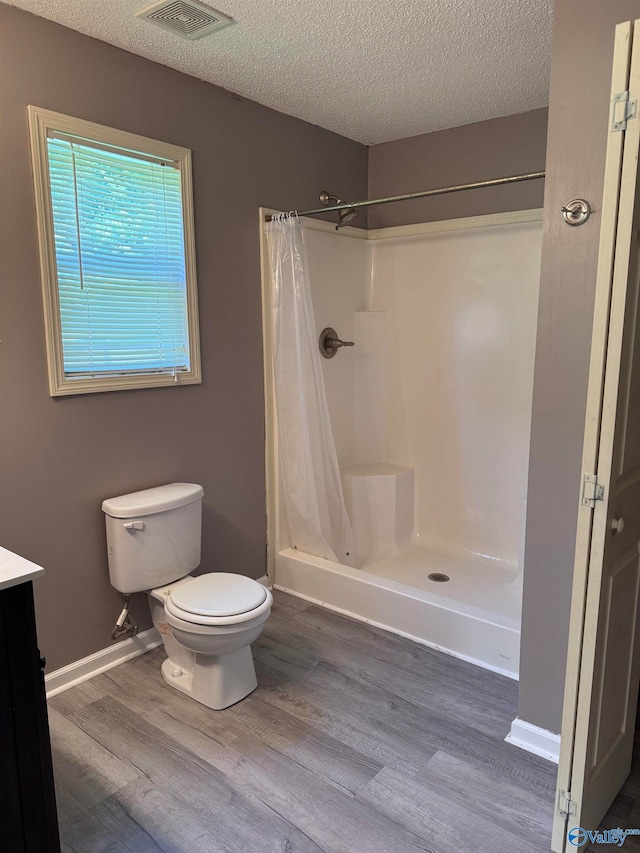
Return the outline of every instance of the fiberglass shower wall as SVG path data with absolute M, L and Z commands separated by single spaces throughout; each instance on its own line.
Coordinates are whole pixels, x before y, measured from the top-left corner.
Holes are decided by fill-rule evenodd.
M 317 330 L 332 325 L 343 339 L 355 340 L 357 345 L 322 363 L 339 461 L 342 467 L 355 462 L 388 462 L 415 468 L 414 542 L 434 551 L 463 556 L 485 557 L 515 570 L 522 543 L 523 506 L 526 496 L 542 225 L 539 221 L 468 227 L 468 221 L 442 223 L 450 230 L 435 230 L 415 236 L 362 240 L 340 234 L 306 229 Z
M 387 456 L 394 461 L 416 468 L 415 531 L 422 544 L 434 550 L 484 556 L 516 566 L 520 550 L 523 503 L 526 497 L 540 262 L 541 223 L 526 223 L 457 230 L 378 242 L 375 247 L 372 308 L 387 312 L 389 383 Z

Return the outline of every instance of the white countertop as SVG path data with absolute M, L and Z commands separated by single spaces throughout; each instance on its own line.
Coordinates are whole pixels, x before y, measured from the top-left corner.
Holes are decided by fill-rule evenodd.
M 4 548 L 0 547 L 0 590 L 8 588 L 34 579 L 40 576 L 44 575 L 44 569 L 40 566 Z

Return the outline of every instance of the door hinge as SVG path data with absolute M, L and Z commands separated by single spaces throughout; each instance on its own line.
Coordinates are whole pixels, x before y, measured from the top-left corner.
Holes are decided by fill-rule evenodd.
M 566 818 L 577 813 L 577 803 L 571 799 L 571 793 L 560 789 L 558 790 L 557 807 L 557 811 L 560 816 Z
M 581 505 L 594 508 L 596 501 L 604 501 L 604 486 L 598 483 L 596 475 L 590 474 L 583 474 L 582 492 Z
M 625 91 L 615 95 L 612 102 L 612 111 L 611 132 L 617 132 L 626 130 L 628 120 L 635 118 L 637 109 L 637 102 L 629 100 L 629 91 Z

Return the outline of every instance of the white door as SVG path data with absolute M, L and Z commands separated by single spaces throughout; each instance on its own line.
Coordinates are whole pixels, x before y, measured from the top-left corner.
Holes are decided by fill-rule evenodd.
M 640 194 L 638 190 L 638 158 L 640 143 L 640 118 L 628 118 L 625 130 L 616 125 L 626 115 L 624 93 L 640 107 L 640 21 L 617 26 L 612 83 L 612 99 L 601 225 L 600 248 L 582 472 L 597 477 L 597 482 L 583 481 L 578 526 L 556 810 L 552 847 L 555 852 L 576 850 L 585 837 L 583 830 L 595 830 L 630 771 L 640 671 L 638 608 L 640 589 L 640 322 L 638 314 L 640 257 Z

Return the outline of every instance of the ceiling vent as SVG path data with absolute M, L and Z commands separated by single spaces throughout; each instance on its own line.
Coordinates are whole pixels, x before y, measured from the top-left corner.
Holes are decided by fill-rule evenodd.
M 193 0 L 160 0 L 136 12 L 136 16 L 150 22 L 190 40 L 194 40 L 208 35 L 233 23 L 233 19 L 208 6 Z

